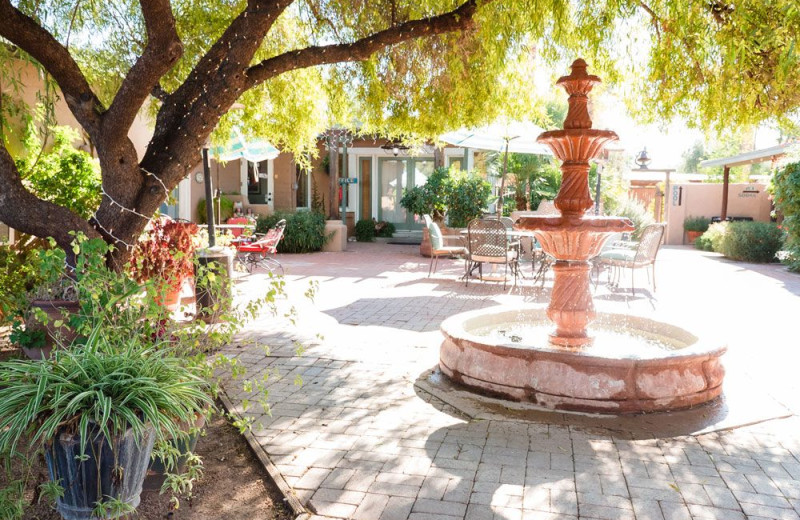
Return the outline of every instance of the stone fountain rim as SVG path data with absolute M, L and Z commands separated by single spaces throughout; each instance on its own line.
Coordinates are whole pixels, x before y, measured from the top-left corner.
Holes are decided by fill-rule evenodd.
M 525 312 L 531 312 L 540 316 L 542 322 L 547 322 L 546 309 L 532 305 L 501 305 L 464 312 L 449 317 L 442 322 L 440 330 L 448 338 L 457 338 L 463 342 L 468 342 L 472 348 L 484 350 L 501 350 L 511 356 L 528 356 L 537 354 L 559 356 L 572 356 L 609 363 L 615 362 L 644 364 L 669 360 L 679 364 L 682 360 L 695 359 L 702 356 L 719 357 L 728 350 L 725 342 L 713 343 L 695 331 L 665 322 L 628 314 L 607 312 L 597 312 L 597 320 L 610 319 L 623 319 L 633 326 L 628 328 L 643 330 L 643 327 L 634 324 L 649 324 L 658 327 L 667 327 L 677 329 L 693 337 L 697 340 L 681 349 L 662 351 L 662 355 L 647 355 L 639 357 L 629 356 L 614 356 L 593 355 L 590 347 L 583 350 L 574 350 L 555 347 L 521 346 L 517 344 L 493 341 L 486 337 L 473 334 L 463 327 L 468 321 L 477 318 L 485 318 L 490 315 L 498 315 Z

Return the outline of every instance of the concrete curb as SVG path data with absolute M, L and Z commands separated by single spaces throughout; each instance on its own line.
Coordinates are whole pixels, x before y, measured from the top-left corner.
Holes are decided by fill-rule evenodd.
M 307 520 L 311 518 L 311 513 L 305 508 L 294 494 L 292 489 L 284 479 L 277 468 L 270 459 L 268 454 L 258 442 L 253 435 L 251 431 L 246 430 L 243 435 L 251 449 L 266 470 L 271 481 L 280 491 L 295 517 L 295 520 Z M 241 417 L 239 414 L 233 411 L 234 407 L 224 390 L 220 392 L 219 397 L 227 411 L 231 414 Z

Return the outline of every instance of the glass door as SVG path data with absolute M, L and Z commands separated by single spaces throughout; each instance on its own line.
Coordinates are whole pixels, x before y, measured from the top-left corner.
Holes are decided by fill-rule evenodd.
M 408 160 L 404 159 L 380 158 L 379 179 L 380 196 L 379 209 L 379 220 L 386 221 L 393 223 L 398 227 L 407 227 L 406 220 L 406 210 L 400 206 L 399 202 L 407 185 L 408 173 Z
M 378 219 L 391 222 L 399 229 L 421 229 L 424 225 L 423 221 L 413 214 L 408 214 L 405 209 L 401 207 L 399 203 L 407 187 L 424 185 L 434 170 L 434 160 L 427 158 L 423 159 L 409 158 L 379 158 L 379 179 L 380 197 Z

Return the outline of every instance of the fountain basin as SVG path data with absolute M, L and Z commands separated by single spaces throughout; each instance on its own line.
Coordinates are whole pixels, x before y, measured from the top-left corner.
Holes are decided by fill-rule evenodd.
M 516 401 L 530 402 L 551 409 L 620 414 L 674 410 L 695 406 L 717 398 L 721 394 L 724 369 L 720 359 L 727 349 L 724 345 L 706 342 L 687 330 L 666 323 L 622 314 L 598 313 L 596 325 L 589 332 L 618 331 L 641 339 L 641 348 L 638 342 L 624 341 L 616 348 L 612 338 L 610 347 L 598 345 L 575 349 L 554 346 L 545 341 L 525 345 L 507 338 L 483 336 L 488 328 L 519 324 L 539 326 L 546 330 L 552 328 L 544 309 L 529 307 L 497 307 L 459 314 L 446 319 L 440 327 L 445 338 L 440 350 L 440 369 L 451 379 L 475 391 Z M 656 338 L 663 348 L 652 346 Z

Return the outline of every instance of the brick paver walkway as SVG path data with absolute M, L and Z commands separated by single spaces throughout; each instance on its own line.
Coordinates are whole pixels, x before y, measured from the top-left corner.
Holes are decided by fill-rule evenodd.
M 238 411 L 256 418 L 253 435 L 313 518 L 351 518 L 369 520 L 548 519 L 799 519 L 800 507 L 800 421 L 793 416 L 800 408 L 796 323 L 800 317 L 800 276 L 789 274 L 782 267 L 739 264 L 686 248 L 666 248 L 659 254 L 658 291 L 653 298 L 647 290 L 633 296 L 599 287 L 595 296 L 598 310 L 628 312 L 704 329 L 729 342 L 728 381 L 740 396 L 719 413 L 741 427 L 696 435 L 687 415 L 629 417 L 610 428 L 599 427 L 586 417 L 549 412 L 530 415 L 495 404 L 483 415 L 430 393 L 441 337 L 437 325 L 451 314 L 502 303 L 546 303 L 549 289 L 532 288 L 529 281 L 504 293 L 500 284 L 464 284 L 456 279 L 462 267 L 457 261 L 440 262 L 440 272 L 427 279 L 427 263 L 412 245 L 349 244 L 350 252 L 284 257 L 291 303 L 300 309 L 298 330 L 271 315 L 253 323 L 229 352 L 247 366 L 249 378 L 268 378 L 272 416 L 240 405 L 249 397 L 236 382 L 225 386 Z M 313 304 L 302 297 L 310 279 L 320 282 Z M 293 353 L 298 340 L 307 346 L 301 358 Z M 750 420 L 791 416 L 742 427 Z M 664 425 L 681 435 L 658 435 Z M 248 290 L 258 286 L 257 275 L 247 282 Z

